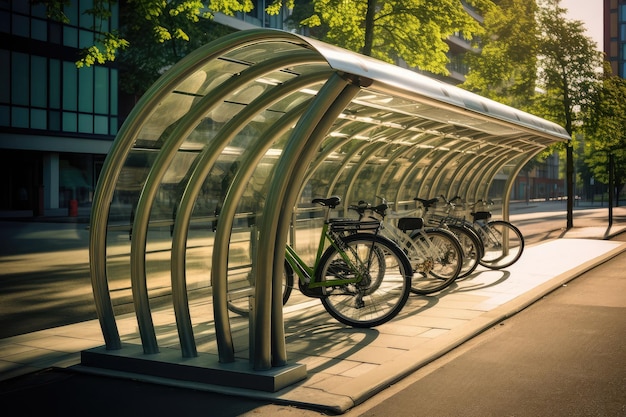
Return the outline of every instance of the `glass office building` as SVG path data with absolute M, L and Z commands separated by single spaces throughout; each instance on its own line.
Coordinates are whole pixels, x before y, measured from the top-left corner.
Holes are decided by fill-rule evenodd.
M 64 24 L 48 19 L 43 4 L 34 5 L 24 0 L 1 0 L 0 5 L 0 120 L 0 170 L 3 180 L 0 186 L 0 211 L 17 215 L 46 215 L 65 214 L 80 207 L 89 208 L 99 171 L 118 129 L 118 71 L 114 65 L 99 65 L 78 69 L 76 63 L 81 48 L 92 45 L 95 37 L 94 26 L 106 31 L 117 28 L 118 16 L 117 5 L 111 6 L 111 19 L 95 22 L 94 17 L 82 12 L 94 7 L 93 0 L 72 0 L 71 6 L 63 9 L 70 22 Z
M 622 78 L 626 78 L 626 0 L 604 0 L 604 45 L 605 59 L 609 61 L 612 68 L 613 74 L 617 75 Z

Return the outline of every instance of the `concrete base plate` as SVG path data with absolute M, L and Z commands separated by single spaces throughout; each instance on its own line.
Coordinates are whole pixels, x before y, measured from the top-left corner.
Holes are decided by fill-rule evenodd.
M 81 366 L 90 367 L 148 375 L 153 377 L 168 378 L 189 382 L 193 382 L 256 390 L 267 392 L 276 392 L 306 378 L 306 366 L 301 364 L 288 365 L 264 371 L 254 370 L 251 364 L 246 360 L 241 360 L 230 363 L 220 363 L 216 355 L 200 352 L 196 358 L 182 358 L 180 350 L 168 348 L 162 348 L 160 352 L 155 354 L 144 354 L 142 346 L 125 344 L 121 350 L 108 350 L 103 346 L 81 351 Z

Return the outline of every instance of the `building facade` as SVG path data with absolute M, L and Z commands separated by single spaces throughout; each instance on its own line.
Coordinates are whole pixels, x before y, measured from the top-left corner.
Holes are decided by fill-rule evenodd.
M 118 15 L 117 5 L 111 6 L 111 19 L 95 23 L 93 16 L 82 13 L 93 6 L 93 0 L 73 0 L 71 6 L 64 8 L 69 22 L 64 24 L 48 19 L 44 5 L 35 5 L 23 0 L 2 0 L 0 4 L 0 73 L 0 170 L 3 180 L 0 186 L 0 212 L 7 213 L 41 215 L 75 211 L 80 207 L 89 207 L 98 173 L 118 129 L 117 69 L 113 66 L 95 66 L 78 69 L 75 64 L 80 48 L 94 44 L 94 26 L 109 30 L 117 29 Z
M 3 180 L 0 184 L 0 217 L 21 217 L 47 215 L 76 215 L 78 210 L 90 211 L 93 192 L 102 166 L 126 112 L 131 108 L 118 91 L 118 69 L 114 63 L 77 68 L 76 63 L 81 49 L 93 45 L 96 34 L 94 27 L 106 32 L 117 29 L 119 24 L 119 3 L 110 5 L 110 19 L 95 21 L 93 16 L 84 12 L 94 7 L 94 0 L 73 0 L 63 9 L 70 22 L 61 23 L 46 16 L 46 7 L 41 4 L 33 4 L 28 0 L 0 0 L 0 170 Z M 283 15 L 264 16 L 264 1 L 258 0 L 252 13 L 239 13 L 236 17 L 218 16 L 215 21 L 235 28 L 266 27 L 282 28 Z
M 626 0 L 604 0 L 604 48 L 605 58 L 611 65 L 613 74 L 617 75 L 622 78 L 626 78 Z

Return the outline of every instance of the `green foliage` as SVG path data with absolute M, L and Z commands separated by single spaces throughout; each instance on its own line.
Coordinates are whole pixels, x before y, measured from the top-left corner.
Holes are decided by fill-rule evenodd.
M 589 106 L 584 113 L 584 130 L 586 138 L 584 151 L 585 155 L 585 160 L 595 178 L 604 183 L 608 183 L 608 159 L 610 154 L 614 154 L 616 184 L 622 184 L 626 179 L 626 80 L 612 74 L 609 63 L 605 62 L 601 84 L 597 90 L 593 106 Z
M 448 61 L 446 54 L 449 48 L 445 40 L 455 33 L 461 33 L 465 39 L 470 40 L 483 33 L 481 26 L 464 8 L 461 0 L 441 0 L 437 1 L 405 0 L 376 1 L 372 0 L 313 0 L 313 14 L 300 20 L 298 24 L 318 30 L 310 34 L 316 35 L 322 40 L 394 64 L 399 57 L 410 66 L 437 74 L 447 74 L 446 65 Z M 495 5 L 489 0 L 477 0 L 469 3 L 485 11 L 490 10 Z M 298 16 L 303 16 L 308 13 L 297 13 L 298 7 L 307 7 L 298 1 L 294 13 Z
M 471 53 L 466 56 L 470 70 L 462 87 L 484 96 L 514 107 L 529 110 L 532 104 L 532 98 L 534 94 L 537 67 L 536 50 L 538 35 L 538 29 L 535 20 L 537 8 L 535 2 L 524 0 L 499 0 L 496 7 L 491 8 L 484 14 L 484 25 L 485 35 L 480 39 L 481 54 Z
M 64 12 L 64 7 L 68 7 L 71 6 L 71 0 L 30 0 L 33 5 L 42 4 L 46 7 L 46 14 L 49 19 L 57 21 L 63 23 L 69 23 L 69 19 Z
M 118 31 L 107 31 L 102 29 L 102 22 L 111 17 L 111 6 L 118 3 L 118 0 L 93 0 L 93 8 L 80 12 L 94 16 L 96 24 L 94 28 L 96 35 L 94 45 L 84 48 L 77 63 L 78 67 L 89 66 L 113 61 L 128 48 L 132 49 L 133 53 L 137 52 L 137 41 L 140 36 L 135 31 L 142 30 L 141 35 L 158 44 L 162 44 L 179 41 L 189 42 L 201 29 L 194 29 L 192 25 L 197 24 L 201 26 L 213 17 L 212 12 L 221 12 L 228 15 L 233 15 L 238 12 L 250 12 L 254 6 L 253 0 L 213 0 L 209 1 L 195 0 L 128 0 L 120 3 L 120 13 L 127 17 L 132 17 L 133 21 L 121 21 L 127 23 Z M 34 4 L 44 4 L 49 18 L 64 23 L 69 23 L 69 19 L 64 12 L 64 8 L 71 6 L 71 0 L 29 0 Z M 272 0 L 267 9 L 267 14 L 277 14 L 282 6 L 283 0 Z M 285 5 L 293 7 L 293 0 L 285 0 Z M 186 49 L 177 44 L 176 49 Z
M 136 18 L 136 9 L 124 9 L 123 21 L 130 23 L 123 28 L 127 34 L 126 38 L 133 47 L 119 53 L 120 78 L 119 82 L 121 91 L 128 94 L 139 96 L 168 68 L 190 52 L 211 41 L 232 32 L 234 30 L 215 23 L 210 19 L 202 18 L 196 23 L 188 21 L 181 25 L 179 33 L 161 41 L 159 36 L 166 36 L 163 32 L 158 36 L 150 32 L 155 28 L 150 21 Z
M 115 60 L 116 55 L 119 50 L 124 50 L 129 46 L 129 42 L 125 39 L 119 37 L 118 32 L 110 32 L 102 35 L 99 39 L 100 43 L 87 48 L 82 51 L 80 59 L 76 62 L 76 66 L 80 68 L 84 66 L 88 67 L 96 63 L 101 64 Z
M 597 49 L 597 45 L 585 35 L 585 31 L 582 21 L 568 20 L 565 16 L 565 10 L 559 6 L 560 0 L 548 0 L 544 6 L 539 9 L 538 18 L 540 33 L 538 46 L 539 60 L 538 85 L 543 91 L 538 102 L 544 116 L 562 125 L 571 134 L 574 129 L 574 124 L 585 107 L 591 105 L 598 78 L 598 71 L 601 67 L 601 54 Z

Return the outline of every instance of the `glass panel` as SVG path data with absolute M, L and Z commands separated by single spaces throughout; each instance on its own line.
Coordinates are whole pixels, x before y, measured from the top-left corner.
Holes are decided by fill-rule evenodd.
M 33 39 L 44 41 L 48 40 L 47 39 L 47 22 L 43 20 L 33 19 L 32 21 L 31 19 L 32 29 L 31 35 Z
M 117 1 L 113 4 L 108 3 L 111 11 L 111 18 L 109 22 L 111 26 L 110 30 L 118 30 L 119 28 L 119 7 Z M 108 27 L 102 29 L 105 31 L 109 31 Z
M 66 110 L 77 111 L 77 100 L 78 96 L 77 85 L 77 69 L 74 63 L 65 61 L 67 62 L 63 62 L 63 95 L 62 99 L 63 105 L 63 109 Z
M 0 103 L 10 103 L 11 82 L 10 69 L 11 68 L 9 64 L 10 60 L 10 53 L 8 50 L 0 49 L 0 62 L 5 63 L 2 65 L 0 65 Z
M 78 131 L 81 133 L 93 133 L 93 115 L 85 114 L 79 114 L 78 117 Z
M 30 21 L 28 17 L 14 14 L 12 16 L 12 30 L 13 34 L 19 36 L 28 38 L 30 35 Z
M 93 0 L 80 0 L 81 13 L 79 17 L 80 23 L 80 27 L 85 28 L 93 28 L 94 24 L 94 19 L 93 15 L 85 13 L 85 11 L 93 8 Z
M 13 9 L 14 12 L 28 15 L 29 13 L 29 2 L 17 1 L 11 1 Z
M 79 17 L 79 15 L 77 5 L 78 1 L 70 1 L 69 4 L 64 6 L 64 12 L 69 19 L 71 25 L 76 26 L 78 25 Z
M 93 45 L 94 45 L 94 33 L 90 31 L 84 30 L 80 30 L 79 33 L 79 48 L 87 48 Z
M 31 3 L 31 12 L 32 16 L 37 17 L 44 19 L 46 19 L 46 8 L 44 4 L 32 4 L 32 1 Z
M 61 113 L 57 111 L 50 111 L 48 112 L 49 122 L 49 129 L 53 131 L 61 131 Z
M 49 42 L 53 43 L 54 44 L 61 44 L 62 40 L 62 27 L 63 26 L 58 23 L 54 22 L 48 22 L 49 28 Z
M 37 109 L 31 109 L 30 127 L 34 129 L 47 129 L 47 122 L 46 118 L 47 114 L 45 110 Z
M 63 45 L 76 48 L 78 47 L 78 33 L 77 29 L 71 27 L 65 26 L 62 27 L 63 33 Z
M 76 132 L 77 130 L 77 113 L 63 112 L 62 117 L 63 118 L 62 123 L 62 130 L 68 132 Z
M 10 108 L 11 107 L 7 106 L 0 105 L 0 126 L 9 126 L 10 124 Z
M 51 59 L 49 62 L 50 71 L 49 76 L 49 108 L 59 109 L 61 100 L 61 72 L 60 61 Z
M 108 132 L 112 135 L 116 135 L 118 131 L 118 118 L 116 117 L 111 117 L 110 120 L 110 132 Z
M 9 33 L 11 27 L 10 23 L 11 21 L 11 17 L 9 13 L 4 11 L 0 11 L 0 33 Z
M 108 94 L 109 90 L 108 69 L 103 67 L 97 66 L 95 69 L 95 113 L 108 114 L 109 110 L 109 98 Z
M 94 119 L 94 133 L 96 134 L 100 134 L 104 135 L 108 134 L 108 127 L 109 121 L 108 117 L 104 116 L 95 116 Z
M 11 68 L 12 74 L 11 81 L 12 85 L 11 92 L 11 102 L 14 104 L 29 105 L 29 64 L 28 55 L 14 52 L 12 55 Z
M 29 128 L 29 112 L 27 108 L 19 107 L 12 107 L 12 119 L 11 124 L 13 127 L 24 128 Z
M 114 69 L 109 70 L 110 76 L 110 115 L 118 115 L 118 70 Z
M 78 100 L 79 106 L 79 111 L 84 112 L 93 113 L 94 102 L 93 104 L 94 98 L 93 94 L 94 86 L 94 80 L 93 82 L 94 74 L 93 67 L 84 67 L 77 70 L 79 82 L 79 89 L 78 87 L 79 96 Z
M 47 62 L 46 58 L 32 55 L 31 58 L 31 74 L 33 74 L 30 80 L 31 84 L 31 106 L 43 107 L 47 107 L 47 82 L 48 78 L 47 69 Z

